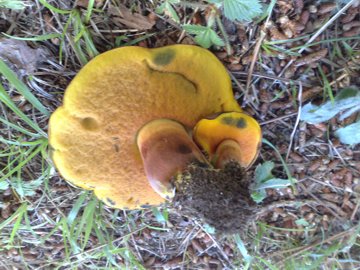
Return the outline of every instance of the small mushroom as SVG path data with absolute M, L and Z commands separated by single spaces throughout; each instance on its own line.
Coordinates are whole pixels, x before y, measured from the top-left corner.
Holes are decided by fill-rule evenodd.
M 241 167 L 248 168 L 253 163 L 257 156 L 261 141 L 261 130 L 259 124 L 250 116 L 242 112 L 227 112 L 219 115 L 214 118 L 203 119 L 198 122 L 194 129 L 193 136 L 195 141 L 200 147 L 206 151 L 215 167 L 218 168 L 224 168 L 227 163 L 231 161 L 235 161 L 239 163 Z
M 94 191 L 97 197 L 108 205 L 116 208 L 131 209 L 160 204 L 167 197 L 172 196 L 168 176 L 184 168 L 185 164 L 197 161 L 201 164 L 205 162 L 201 152 L 193 142 L 187 131 L 192 129 L 199 120 L 215 113 L 241 110 L 233 96 L 231 82 L 226 70 L 218 59 L 207 50 L 195 46 L 175 45 L 156 49 L 136 47 L 125 47 L 111 50 L 96 57 L 80 70 L 66 90 L 62 106 L 52 114 L 49 124 L 49 141 L 52 148 L 52 158 L 60 174 L 68 181 L 77 186 Z M 174 139 L 176 143 L 167 143 Z

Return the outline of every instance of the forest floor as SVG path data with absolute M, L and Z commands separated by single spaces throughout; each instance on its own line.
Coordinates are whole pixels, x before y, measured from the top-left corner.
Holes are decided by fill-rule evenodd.
M 23 9 L 2 8 L 0 4 L 0 107 L 0 269 L 360 269 L 360 146 L 342 143 L 335 133 L 339 128 L 355 123 L 359 116 L 356 110 L 342 117 L 343 111 L 328 120 L 315 124 L 301 120 L 302 108 L 309 103 L 320 104 L 332 99 L 343 89 L 360 85 L 360 1 L 271 1 L 276 5 L 263 8 L 263 15 L 251 22 L 229 21 L 209 2 L 164 1 L 54 0 L 27 0 Z M 266 201 L 273 202 L 249 228 L 236 234 L 222 235 L 200 221 L 190 219 L 165 206 L 133 211 L 112 209 L 99 202 L 92 193 L 72 186 L 59 176 L 48 156 L 47 133 L 49 114 L 61 105 L 65 89 L 77 72 L 92 58 L 98 54 L 120 46 L 136 45 L 151 48 L 174 44 L 196 44 L 196 37 L 183 30 L 182 24 L 206 25 L 214 9 L 219 22 L 213 28 L 225 42 L 225 46 L 214 45 L 209 48 L 227 68 L 232 79 L 234 95 L 243 109 L 261 124 L 264 140 L 258 159 L 248 173 L 254 177 L 256 168 L 267 162 L 274 162 L 273 174 L 277 178 L 297 180 L 290 187 L 266 189 Z M 164 13 L 155 12 L 162 2 L 172 7 Z M 35 106 L 37 100 L 41 105 Z

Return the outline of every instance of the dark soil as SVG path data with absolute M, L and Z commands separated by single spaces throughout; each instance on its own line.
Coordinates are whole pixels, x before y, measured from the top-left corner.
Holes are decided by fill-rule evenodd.
M 193 218 L 198 217 L 216 229 L 220 233 L 232 233 L 244 231 L 253 219 L 255 213 L 256 207 L 250 196 L 249 187 L 249 181 L 247 175 L 237 162 L 231 162 L 227 164 L 223 170 L 219 170 L 196 164 L 191 164 L 183 174 L 173 179 L 172 181 L 176 189 L 176 194 L 173 200 L 173 204 L 182 214 Z

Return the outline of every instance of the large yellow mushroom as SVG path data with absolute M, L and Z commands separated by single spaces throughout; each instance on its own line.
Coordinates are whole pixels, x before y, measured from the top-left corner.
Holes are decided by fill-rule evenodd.
M 239 180 L 244 176 L 244 171 L 256 158 L 261 137 L 261 132 L 258 124 L 253 118 L 243 113 L 233 96 L 231 82 L 226 70 L 218 59 L 207 50 L 195 46 L 175 45 L 156 49 L 149 49 L 138 47 L 126 47 L 112 50 L 98 56 L 88 63 L 76 76 L 66 90 L 63 103 L 51 116 L 49 126 L 49 138 L 52 149 L 52 158 L 60 174 L 68 181 L 77 186 L 94 191 L 97 197 L 111 207 L 126 209 L 134 209 L 162 203 L 167 199 L 173 199 L 174 205 L 182 202 L 191 205 L 191 211 L 199 212 L 201 217 L 211 221 L 211 208 L 198 207 L 197 202 L 206 205 L 207 199 L 203 202 L 196 196 L 208 193 L 221 202 L 223 196 L 235 206 L 229 206 L 226 215 L 239 207 L 247 214 L 251 213 L 243 207 L 243 203 L 248 204 L 249 192 L 245 182 Z M 235 188 L 231 189 L 227 183 L 228 179 L 235 181 Z

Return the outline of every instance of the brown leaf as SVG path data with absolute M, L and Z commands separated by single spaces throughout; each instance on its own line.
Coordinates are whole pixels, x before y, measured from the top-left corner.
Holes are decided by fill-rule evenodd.
M 294 0 L 294 8 L 296 13 L 299 14 L 301 13 L 304 7 L 304 1 L 302 0 Z
M 194 239 L 191 242 L 191 244 L 194 250 L 196 250 L 199 254 L 200 252 L 200 254 L 204 252 L 204 250 L 202 246 L 198 240 Z
M 5 219 L 9 218 L 12 213 L 12 211 L 11 204 L 9 203 L 4 203 L 2 208 L 1 210 L 1 214 L 0 214 L 3 219 Z
M 270 30 L 271 41 L 272 40 L 286 40 L 287 38 L 286 36 L 275 27 L 272 27 Z
M 315 171 L 319 168 L 322 163 L 322 160 L 321 159 L 317 159 L 317 160 L 311 162 L 311 164 L 308 169 L 309 172 L 311 173 Z
M 77 0 L 76 5 L 77 6 L 84 8 L 87 8 L 89 3 L 89 0 Z M 105 0 L 95 0 L 95 7 L 98 8 L 102 6 L 104 1 Z
M 149 258 L 144 262 L 144 266 L 147 267 L 153 266 L 155 262 L 156 258 L 154 256 Z
M 334 10 L 335 8 L 336 10 L 337 5 L 336 3 L 332 3 L 328 2 L 330 3 L 325 3 L 321 5 L 320 6 L 318 9 L 318 13 L 321 14 L 329 13 L 330 12 Z
M 347 31 L 354 27 L 360 26 L 360 21 L 353 21 L 348 23 L 343 25 L 343 30 L 346 31 Z
M 343 37 L 348 37 L 359 36 L 360 34 L 360 27 L 355 27 L 350 30 L 343 33 Z
M 134 13 L 128 9 L 125 5 L 120 4 L 119 7 L 117 7 L 111 6 L 109 9 L 111 14 L 117 16 L 112 20 L 115 22 L 121 23 L 123 25 L 130 28 L 140 30 L 147 30 L 151 29 L 154 25 L 155 21 L 147 17 L 142 15 L 139 13 Z
M 308 23 L 310 16 L 310 12 L 308 10 L 304 10 L 301 14 L 299 20 L 300 23 L 304 25 L 306 25 Z
M 302 23 L 301 23 L 297 21 L 291 20 L 293 21 L 289 21 L 288 26 L 292 31 L 294 33 L 299 33 L 306 28 L 305 27 Z
M 22 41 L 13 39 L 1 38 L 0 41 L 0 59 L 2 59 L 13 68 L 21 76 L 32 74 L 37 68 L 38 63 L 45 60 L 46 52 L 45 50 L 40 48 L 36 49 L 30 48 L 25 41 Z
M 318 86 L 314 86 L 316 87 L 313 87 L 309 89 L 305 89 L 302 94 L 302 102 L 305 102 L 312 98 L 313 98 L 319 94 L 323 91 L 323 88 Z
M 351 8 L 346 12 L 341 19 L 341 23 L 348 23 L 352 21 L 356 16 L 358 13 L 358 12 L 357 8 L 353 7 L 354 8 Z
M 295 66 L 309 65 L 310 64 L 316 62 L 321 59 L 325 57 L 327 54 L 329 49 L 325 48 L 313 53 L 312 53 L 308 55 L 298 59 L 299 60 L 295 61 Z

